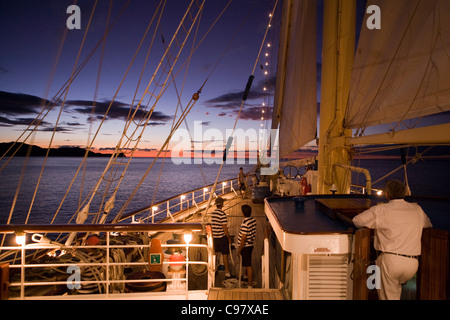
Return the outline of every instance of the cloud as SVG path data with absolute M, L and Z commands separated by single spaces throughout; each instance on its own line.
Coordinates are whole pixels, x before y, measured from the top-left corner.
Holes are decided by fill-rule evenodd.
M 95 106 L 94 113 L 96 115 L 104 115 L 108 109 L 111 104 L 111 106 L 108 113 L 108 117 L 115 119 L 120 118 L 126 118 L 128 115 L 128 108 L 125 108 L 126 104 L 119 102 L 115 101 L 111 103 L 111 101 L 105 101 L 101 102 L 95 102 Z M 72 110 L 79 113 L 87 115 L 91 115 L 94 103 L 94 101 L 88 100 L 71 100 L 67 101 L 65 105 L 75 107 Z
M 129 104 L 124 103 L 117 101 L 112 102 L 110 101 L 104 101 L 100 102 L 96 102 L 95 105 L 94 114 L 96 115 L 97 119 L 101 119 L 108 110 L 107 117 L 111 119 L 117 119 L 126 120 L 129 114 Z M 66 104 L 73 107 L 73 111 L 83 114 L 87 115 L 91 115 L 94 101 L 84 100 L 70 100 L 66 102 Z M 153 120 L 148 124 L 154 126 L 159 125 L 163 125 L 167 122 L 173 119 L 173 117 L 164 114 L 158 111 L 154 111 L 151 116 L 150 120 Z M 136 112 L 136 118 L 139 119 L 145 115 L 145 111 L 141 108 Z
M 6 115 L 10 116 L 14 116 L 28 114 L 35 114 L 39 112 L 45 104 L 49 103 L 49 101 L 36 96 L 19 93 L 13 93 L 2 91 L 0 91 L 0 113 Z
M 50 105 L 50 101 L 36 96 L 20 93 L 13 93 L 0 91 L 0 115 L 5 115 L 0 117 L 0 126 L 29 125 L 35 118 L 19 117 L 22 115 L 37 115 L 42 109 L 44 105 Z M 107 100 L 96 102 L 93 116 L 92 114 L 92 107 L 95 101 L 85 100 L 68 100 L 65 104 L 69 111 L 87 116 L 89 121 L 92 115 L 92 119 L 102 119 L 109 107 L 108 119 L 115 119 L 126 120 L 129 113 L 129 104 L 118 101 L 111 102 Z M 151 116 L 149 126 L 160 126 L 164 125 L 174 118 L 159 111 L 154 111 Z M 67 132 L 72 131 L 70 127 L 85 125 L 79 122 L 66 122 L 56 130 Z M 52 131 L 53 127 L 50 123 L 43 121 L 40 125 L 45 128 L 40 131 Z M 137 120 L 145 115 L 145 110 L 139 109 L 136 114 Z
M 243 91 L 241 92 L 234 92 L 228 93 L 206 101 L 207 107 L 211 108 L 232 109 L 239 109 L 242 102 L 243 95 Z M 267 92 L 261 91 L 250 91 L 247 100 L 253 100 L 262 99 L 272 94 Z
M 70 126 L 83 126 L 84 124 L 77 122 L 63 122 L 62 124 Z
M 257 90 L 250 90 L 248 97 L 243 107 L 243 109 L 240 115 L 240 119 L 245 120 L 261 120 L 261 116 L 263 108 L 259 103 L 257 105 L 249 103 L 249 101 L 256 100 L 261 100 L 269 96 L 272 96 L 276 80 L 274 76 L 269 79 L 260 81 L 256 86 L 254 83 L 253 88 L 257 88 Z M 222 109 L 223 111 L 217 115 L 220 117 L 228 116 L 233 116 L 237 115 L 241 106 L 244 92 L 242 91 L 237 91 L 233 92 L 230 92 L 216 97 L 206 101 L 206 107 L 211 108 Z M 264 106 L 265 117 L 271 117 L 272 109 Z M 263 88 L 267 88 L 264 92 Z
M 31 124 L 35 119 L 36 118 L 17 118 L 11 119 L 4 117 L 0 116 L 0 126 L 6 126 L 23 125 L 27 126 Z M 42 125 L 48 125 L 50 124 L 46 122 L 42 122 Z
M 252 107 L 243 109 L 240 115 L 240 119 L 245 120 L 261 120 L 262 110 L 264 110 L 265 111 L 264 116 L 265 119 L 271 119 L 272 115 L 272 109 L 270 108 L 263 108 L 258 106 L 254 106 Z
M 60 132 L 69 133 L 73 131 L 73 129 L 68 127 L 63 126 L 59 126 L 56 128 L 56 132 Z M 38 129 L 37 130 L 37 131 L 46 132 L 52 132 L 54 131 L 54 127 L 43 127 Z
M 11 92 L 0 91 L 0 114 L 4 114 L 6 116 L 0 116 L 0 127 L 28 126 L 37 119 L 33 117 L 19 117 L 22 115 L 37 115 L 42 110 L 43 106 L 50 104 L 50 101 L 36 96 L 20 93 L 9 93 Z M 56 128 L 56 132 L 64 132 L 68 133 L 73 131 L 72 127 L 83 125 L 75 122 L 70 122 L 68 123 L 64 122 Z M 43 132 L 54 132 L 54 125 L 46 121 L 41 121 L 39 127 L 35 130 Z

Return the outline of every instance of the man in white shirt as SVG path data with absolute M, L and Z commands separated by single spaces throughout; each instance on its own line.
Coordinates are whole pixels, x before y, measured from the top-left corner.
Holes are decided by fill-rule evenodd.
M 385 189 L 385 195 L 389 202 L 375 206 L 367 210 L 353 218 L 353 223 L 359 228 L 365 227 L 376 230 L 376 233 L 374 245 L 375 249 L 381 252 L 376 261 L 376 265 L 380 268 L 381 274 L 381 288 L 378 290 L 379 300 L 399 300 L 401 296 L 402 284 L 413 278 L 418 269 L 419 260 L 421 252 L 421 238 L 423 228 L 430 228 L 432 225 L 428 217 L 419 205 L 413 203 L 409 203 L 404 200 L 406 189 L 405 185 L 401 182 L 397 180 L 392 180 L 387 183 Z

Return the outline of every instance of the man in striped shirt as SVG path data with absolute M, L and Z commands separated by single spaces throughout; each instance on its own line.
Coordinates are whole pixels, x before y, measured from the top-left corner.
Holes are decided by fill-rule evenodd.
M 223 198 L 219 197 L 215 200 L 215 204 L 217 208 L 212 214 L 211 220 L 212 222 L 212 232 L 214 247 L 216 254 L 219 252 L 222 253 L 225 270 L 225 280 L 231 277 L 229 270 L 228 256 L 230 253 L 229 248 L 229 244 L 231 244 L 231 238 L 228 231 L 227 221 L 227 217 L 226 213 L 222 210 L 224 202 Z
M 251 262 L 251 260 L 256 233 L 256 219 L 252 218 L 251 215 L 252 211 L 250 206 L 244 204 L 241 208 L 242 212 L 245 217 L 242 223 L 239 231 L 238 240 L 238 253 L 242 258 L 242 266 L 245 267 L 248 279 L 248 288 L 252 288 L 252 278 L 253 272 Z

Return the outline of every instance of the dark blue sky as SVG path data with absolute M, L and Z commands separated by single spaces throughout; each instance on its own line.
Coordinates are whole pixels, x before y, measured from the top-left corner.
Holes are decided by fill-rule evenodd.
M 65 12 L 74 1 L 49 0 L 29 1 L 2 1 L 0 7 L 0 132 L 2 142 L 15 140 L 30 120 L 35 118 L 41 108 L 40 98 L 52 99 L 55 94 L 70 77 L 95 1 L 85 0 L 76 2 L 81 10 L 81 30 L 67 30 L 66 21 L 70 15 Z M 216 63 L 221 61 L 206 83 L 200 99 L 188 118 L 191 129 L 194 121 L 203 121 L 205 129 L 214 128 L 224 131 L 233 127 L 243 90 L 254 65 L 275 0 L 234 0 L 192 57 L 183 67 L 193 43 L 194 33 L 188 41 L 175 69 L 178 74 L 176 81 L 177 90 L 182 93 L 181 101 L 183 108 L 207 78 Z M 140 41 L 160 0 L 143 1 L 131 1 L 111 31 L 106 41 L 99 84 L 96 91 L 97 77 L 101 55 L 101 46 L 95 53 L 70 88 L 54 145 L 84 145 L 87 140 L 87 133 L 95 131 L 99 124 L 98 118 L 106 108 L 116 92 Z M 261 127 L 261 103 L 271 104 L 272 99 L 264 98 L 263 86 L 269 84 L 275 73 L 277 28 L 272 28 L 256 70 L 253 88 L 237 126 L 244 129 Z M 128 108 L 132 102 L 141 70 L 154 31 L 152 27 L 123 85 L 118 93 L 110 114 L 111 124 L 105 127 L 98 139 L 97 147 L 114 147 L 123 127 Z M 184 0 L 167 0 L 160 27 L 153 45 L 137 98 L 140 99 L 162 55 L 163 50 L 162 35 L 167 45 L 190 1 Z M 158 104 L 149 129 L 141 144 L 141 148 L 157 148 L 169 131 L 178 100 L 172 85 Z M 108 15 L 109 1 L 101 0 L 96 7 L 79 62 L 83 60 L 103 35 Z M 229 0 L 207 1 L 199 25 L 196 42 L 205 34 Z M 44 125 L 34 142 L 42 145 L 48 138 L 60 108 L 58 104 L 44 121 Z M 127 1 L 115 0 L 111 11 L 110 22 L 118 16 Z M 97 103 L 95 121 L 90 125 L 88 120 L 95 94 Z M 67 35 L 58 61 L 58 52 L 65 32 Z M 262 70 L 259 66 L 269 61 L 269 66 Z M 274 27 L 279 23 L 279 18 L 275 18 Z M 268 42 L 273 42 L 271 48 L 266 47 Z M 189 69 L 185 79 L 185 70 L 188 65 Z

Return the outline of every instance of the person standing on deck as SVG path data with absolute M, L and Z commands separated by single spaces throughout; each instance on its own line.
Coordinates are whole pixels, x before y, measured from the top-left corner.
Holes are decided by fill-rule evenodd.
M 376 261 L 376 265 L 380 268 L 381 287 L 378 291 L 379 300 L 400 300 L 402 289 L 401 285 L 414 277 L 418 269 L 419 259 L 421 252 L 421 238 L 423 228 L 430 228 L 432 225 L 428 217 L 419 205 L 406 202 L 404 199 L 406 192 L 406 188 L 404 184 L 397 180 L 388 181 L 385 187 L 385 195 L 389 202 L 375 206 L 367 210 L 353 218 L 353 222 L 357 228 L 365 227 L 376 230 L 374 246 L 380 253 Z
M 241 209 L 244 216 L 245 217 L 240 227 L 238 238 L 238 253 L 242 258 L 242 266 L 245 267 L 248 279 L 248 288 L 252 288 L 253 280 L 253 273 L 251 261 L 253 249 L 254 242 L 256 234 L 256 219 L 251 216 L 252 210 L 249 205 L 242 205 Z
M 244 199 L 245 198 L 246 186 L 245 182 L 246 176 L 243 171 L 243 169 L 244 168 L 240 167 L 238 177 L 239 190 Z
M 215 204 L 217 208 L 212 214 L 212 219 L 211 217 L 212 225 L 212 233 L 215 253 L 220 252 L 223 257 L 224 266 L 225 270 L 225 280 L 231 277 L 229 270 L 228 256 L 230 253 L 229 246 L 232 242 L 229 234 L 227 222 L 227 217 L 226 213 L 222 210 L 224 202 L 224 198 L 219 197 L 215 200 Z

